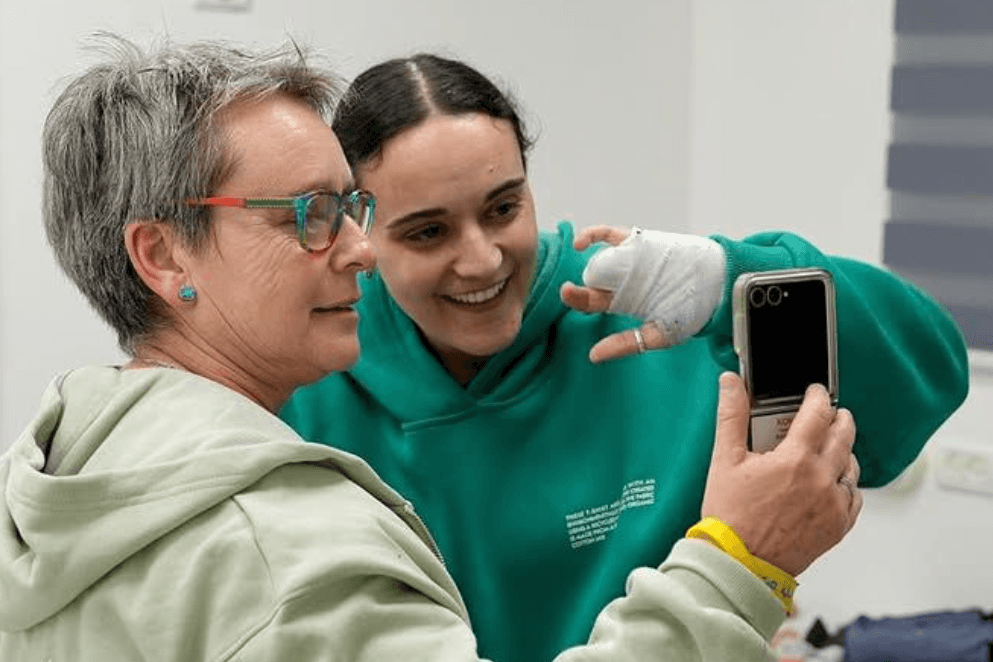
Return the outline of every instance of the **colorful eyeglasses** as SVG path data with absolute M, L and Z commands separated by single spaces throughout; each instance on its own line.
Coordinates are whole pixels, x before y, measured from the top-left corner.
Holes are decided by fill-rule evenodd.
M 288 208 L 295 210 L 297 235 L 301 247 L 310 252 L 318 252 L 329 248 L 340 230 L 346 216 L 354 220 L 364 233 L 368 233 L 373 223 L 376 203 L 375 195 L 367 191 L 358 190 L 345 194 L 330 192 L 312 192 L 293 197 L 277 198 L 247 198 L 222 196 L 190 200 L 188 204 L 199 206 L 213 206 L 255 208 Z

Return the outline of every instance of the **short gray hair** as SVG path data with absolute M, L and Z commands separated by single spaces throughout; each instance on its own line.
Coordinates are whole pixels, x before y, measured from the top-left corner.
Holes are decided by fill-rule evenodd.
M 124 243 L 124 227 L 130 222 L 143 219 L 170 222 L 190 250 L 201 251 L 209 238 L 210 214 L 206 209 L 185 204 L 187 199 L 206 197 L 225 180 L 233 164 L 225 146 L 217 116 L 232 104 L 281 92 L 305 102 L 328 122 L 344 86 L 341 79 L 329 70 L 313 64 L 298 45 L 292 42 L 274 49 L 252 51 L 213 41 L 179 45 L 165 41 L 146 50 L 121 37 L 103 32 L 95 37 L 103 61 L 70 82 L 50 110 L 43 132 L 43 215 L 48 238 L 60 265 L 102 317 L 115 329 L 121 349 L 132 355 L 138 343 L 169 323 L 167 308 L 141 280 L 131 264 Z

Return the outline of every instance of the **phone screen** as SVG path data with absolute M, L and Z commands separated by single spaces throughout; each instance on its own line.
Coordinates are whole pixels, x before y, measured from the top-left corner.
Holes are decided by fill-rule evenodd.
M 748 310 L 747 318 L 751 357 L 752 395 L 755 400 L 764 400 L 796 397 L 801 399 L 810 383 L 829 384 L 828 322 L 825 283 L 817 279 L 766 285 L 752 285 L 746 294 Z

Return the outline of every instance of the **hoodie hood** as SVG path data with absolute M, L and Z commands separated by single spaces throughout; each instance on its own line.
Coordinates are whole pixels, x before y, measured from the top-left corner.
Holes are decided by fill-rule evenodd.
M 580 253 L 572 248 L 573 230 L 569 223 L 561 222 L 556 233 L 540 232 L 534 274 L 520 332 L 512 345 L 490 358 L 477 376 L 464 389 L 453 379 L 424 344 L 416 325 L 394 301 L 378 272 L 363 280 L 363 295 L 358 305 L 360 316 L 359 334 L 362 351 L 359 361 L 348 374 L 374 395 L 378 402 L 402 422 L 419 421 L 471 408 L 483 401 L 497 401 L 516 396 L 540 367 L 549 342 L 548 331 L 555 321 L 571 310 L 560 300 L 559 289 L 564 281 L 580 282 L 588 256 L 600 247 Z M 390 338 L 392 342 L 382 342 L 383 337 Z
M 114 367 L 93 367 L 72 371 L 53 381 L 44 393 L 38 414 L 0 461 L 0 630 L 21 631 L 51 617 L 120 563 L 194 517 L 248 487 L 279 466 L 296 462 L 329 462 L 369 484 L 379 482 L 361 460 L 328 447 L 302 443 L 285 424 L 248 399 L 216 383 L 185 372 L 166 369 L 123 371 Z M 403 502 L 384 486 L 372 490 L 385 502 Z M 205 399 L 220 406 L 204 407 Z

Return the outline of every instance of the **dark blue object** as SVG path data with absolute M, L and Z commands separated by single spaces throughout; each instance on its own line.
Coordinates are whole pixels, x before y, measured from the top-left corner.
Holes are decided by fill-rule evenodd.
M 847 627 L 844 634 L 845 662 L 991 662 L 990 647 L 993 640 L 993 623 L 977 611 L 960 612 L 939 612 L 896 618 L 873 619 L 863 616 Z
M 993 310 L 943 302 L 946 307 L 961 329 L 969 347 L 986 350 L 993 350 Z
M 896 144 L 890 146 L 887 176 L 887 184 L 890 190 L 930 195 L 993 196 L 993 147 L 953 146 L 914 144 Z
M 979 114 L 993 114 L 993 65 L 950 66 L 926 65 L 902 65 L 894 67 L 891 82 L 891 109 L 896 112 L 929 115 L 968 116 Z
M 949 223 L 906 222 L 891 220 L 885 224 L 883 262 L 899 270 L 984 277 L 993 279 L 993 226 L 960 225 Z
M 912 34 L 927 35 L 946 34 L 950 35 L 988 32 L 993 30 L 993 2 L 986 0 L 897 0 L 895 11 L 895 31 L 899 34 Z

